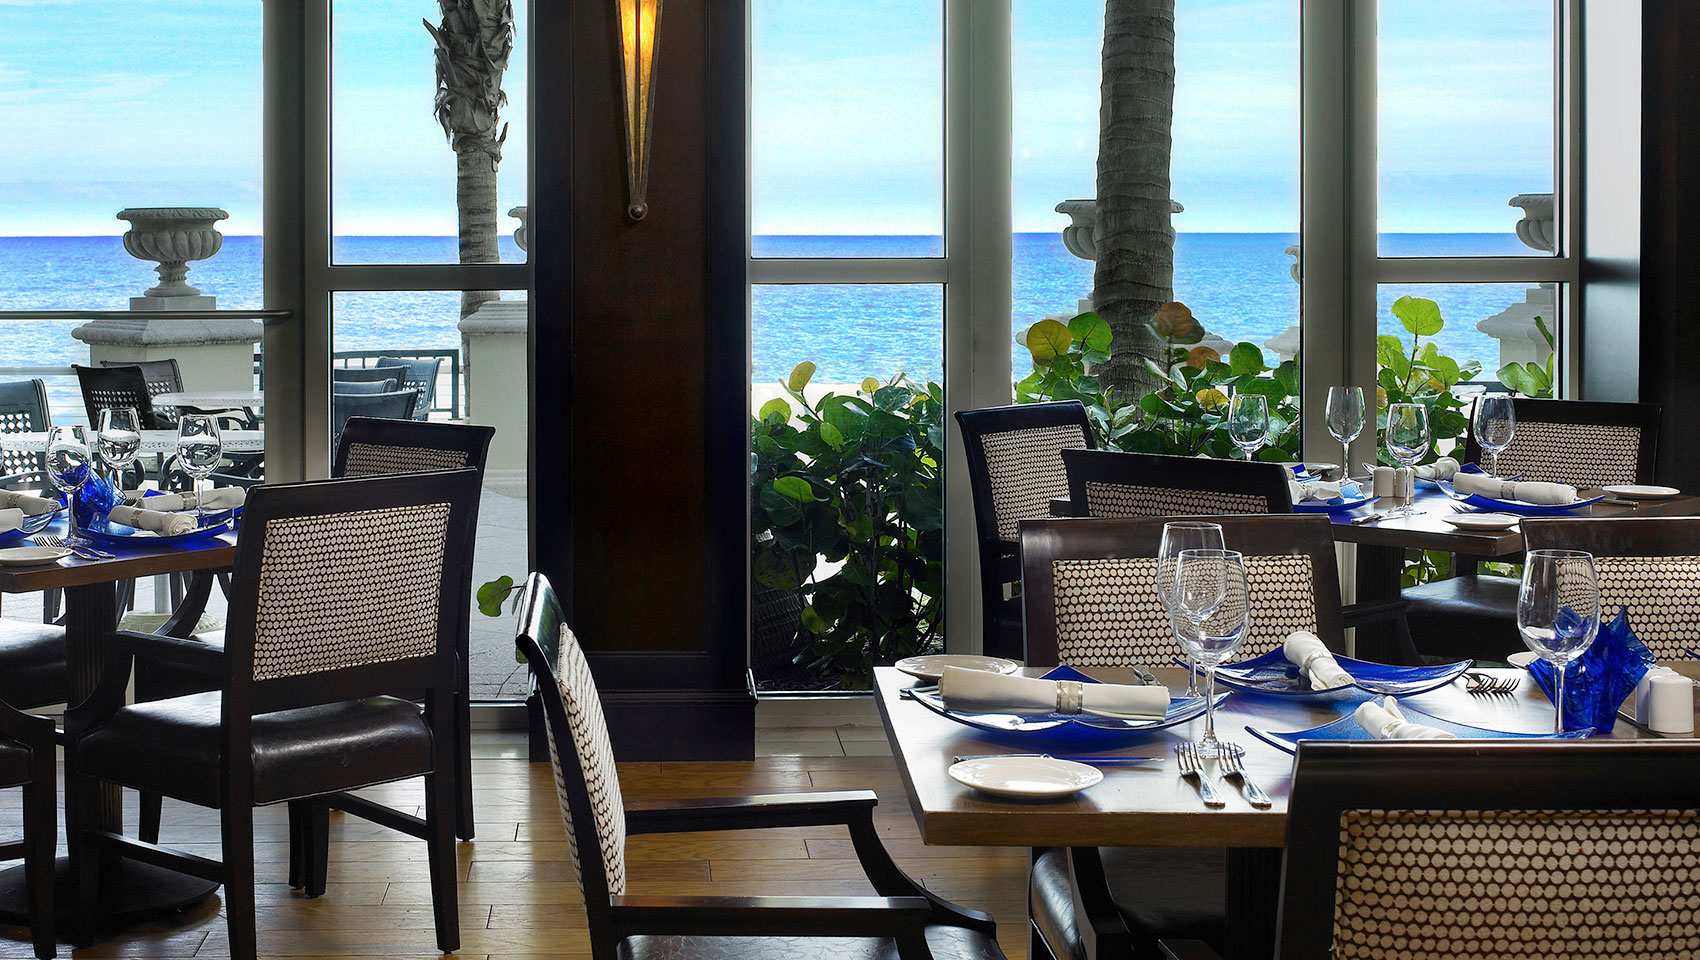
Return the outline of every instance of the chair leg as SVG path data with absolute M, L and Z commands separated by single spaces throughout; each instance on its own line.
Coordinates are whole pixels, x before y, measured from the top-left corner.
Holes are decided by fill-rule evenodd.
M 289 837 L 289 862 L 287 882 L 292 889 L 301 889 L 305 884 L 305 855 L 303 831 L 306 825 L 306 816 L 303 809 L 304 801 L 290 801 L 287 805 Z
M 303 806 L 303 869 L 305 894 L 310 898 L 322 897 L 326 890 L 328 875 L 329 805 L 319 800 L 308 800 Z
M 253 807 L 247 797 L 237 798 L 232 797 L 222 812 L 222 850 L 225 873 L 223 891 L 230 949 L 232 960 L 257 960 L 257 947 L 253 832 Z
M 426 817 L 429 833 L 429 869 L 438 949 L 446 953 L 459 951 L 460 935 L 458 917 L 457 865 L 452 811 L 455 801 L 452 780 L 439 771 L 426 776 Z M 439 751 L 438 756 L 451 764 L 453 759 L 442 756 L 445 751 Z
M 38 767 L 35 779 L 24 788 L 24 826 L 28 851 L 25 863 L 25 872 L 30 924 L 36 956 L 42 960 L 56 957 L 56 939 L 54 909 L 54 880 L 57 831 L 57 806 L 53 763 L 50 755 L 45 761 L 45 776 Z
M 99 840 L 84 835 L 86 813 L 77 802 L 67 802 L 66 809 L 67 839 L 71 854 L 72 885 L 74 893 L 72 943 L 79 948 L 91 946 L 95 940 L 95 926 L 100 907 L 99 903 L 101 854 Z M 86 781 L 74 786 L 70 782 L 76 775 L 70 771 L 75 761 L 67 760 L 67 795 L 86 795 L 90 785 Z
M 158 843 L 162 817 L 162 795 L 143 791 L 139 795 L 139 808 L 137 836 L 141 841 L 149 843 Z
M 461 687 L 455 698 L 455 773 L 453 790 L 456 798 L 455 821 L 455 835 L 461 840 L 473 840 L 475 832 L 473 802 L 471 750 L 471 722 L 467 680 L 462 678 Z

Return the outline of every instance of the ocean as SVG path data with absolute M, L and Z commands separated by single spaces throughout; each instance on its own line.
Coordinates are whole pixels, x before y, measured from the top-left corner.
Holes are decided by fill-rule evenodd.
M 799 361 L 814 361 L 819 381 L 841 382 L 905 372 L 918 379 L 938 379 L 942 366 L 943 289 L 937 285 L 759 285 L 752 293 L 752 380 L 762 384 L 783 378 Z M 1175 293 L 1212 332 L 1229 340 L 1262 343 L 1297 322 L 1300 297 L 1285 249 L 1299 239 L 1297 234 L 1182 234 L 1176 238 Z M 128 309 L 128 300 L 156 281 L 151 266 L 124 253 L 120 237 L 0 237 L 0 309 Z M 360 292 L 335 295 L 333 342 L 336 350 L 459 348 L 458 294 L 450 292 Z M 1013 335 L 1048 314 L 1073 314 L 1077 301 L 1091 293 L 1092 265 L 1067 253 L 1057 232 L 1015 234 L 1011 344 L 1013 370 L 1021 377 L 1032 365 Z M 1475 323 L 1523 299 L 1523 284 L 1386 285 L 1379 291 L 1378 330 L 1403 334 L 1387 307 L 1406 293 L 1436 299 L 1448 325 L 1436 339 L 1441 349 L 1459 360 L 1478 359 L 1489 374 L 1497 365 L 1497 342 L 1475 330 Z M 262 308 L 260 237 L 230 236 L 217 257 L 192 264 L 188 280 L 227 308 Z M 70 337 L 76 321 L 9 321 L 0 336 L 0 366 L 62 366 L 87 360 L 86 345 Z M 937 254 L 938 237 L 761 237 L 752 244 L 759 256 L 923 256 Z M 361 263 L 453 262 L 454 237 L 338 237 L 338 260 Z M 1398 255 L 1436 255 L 1460 252 L 1513 256 L 1531 253 L 1511 235 L 1422 234 L 1384 236 L 1383 246 Z M 73 383 L 55 383 L 52 390 L 55 409 L 81 412 Z M 503 260 L 518 261 L 525 255 L 503 237 Z

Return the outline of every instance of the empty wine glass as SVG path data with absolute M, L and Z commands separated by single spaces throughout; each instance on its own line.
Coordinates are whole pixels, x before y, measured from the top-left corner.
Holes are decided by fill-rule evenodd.
M 1268 402 L 1264 395 L 1239 393 L 1233 397 L 1230 406 L 1227 425 L 1230 438 L 1234 444 L 1242 450 L 1247 460 L 1251 460 L 1253 451 L 1264 444 L 1269 428 Z
M 1593 556 L 1585 551 L 1541 549 L 1528 551 L 1520 587 L 1517 614 L 1518 627 L 1527 648 L 1552 665 L 1555 676 L 1555 733 L 1563 733 L 1564 674 L 1568 663 L 1583 654 L 1591 646 L 1599 629 L 1601 603 Z
M 215 470 L 222 457 L 222 442 L 216 419 L 210 415 L 200 414 L 184 414 L 179 423 L 177 446 L 178 461 L 182 469 L 191 476 L 195 493 L 197 518 L 204 517 L 205 513 L 199 494 L 200 481 L 211 475 Z
M 1430 448 L 1431 438 L 1426 406 L 1418 403 L 1396 403 L 1389 406 L 1385 434 L 1385 444 L 1390 455 L 1404 467 L 1412 468 L 1426 456 Z M 1388 512 L 1387 516 L 1403 516 L 1415 513 L 1412 503 L 1413 497 L 1407 497 L 1401 505 Z
M 1181 551 L 1176 564 L 1170 614 L 1171 624 L 1185 650 L 1203 667 L 1205 675 L 1206 723 L 1204 734 L 1196 745 L 1202 757 L 1212 758 L 1243 753 L 1242 747 L 1217 740 L 1214 727 L 1214 684 L 1216 668 L 1245 640 L 1249 622 L 1248 586 L 1243 556 L 1238 551 L 1195 549 Z
M 1511 443 L 1515 432 L 1515 417 L 1513 399 L 1507 396 L 1484 396 L 1476 400 L 1474 408 L 1474 436 L 1479 446 L 1490 454 L 1490 473 L 1495 477 L 1499 476 L 1497 464 L 1499 454 Z
M 1181 552 L 1190 549 L 1224 549 L 1223 531 L 1220 524 L 1200 521 L 1172 521 L 1164 524 L 1157 555 L 1156 590 L 1160 605 L 1167 614 L 1171 608 L 1175 566 Z M 1197 677 L 1197 662 L 1189 655 L 1189 684 L 1184 696 L 1198 696 Z M 1177 644 L 1181 638 L 1176 634 Z
M 1350 445 L 1361 433 L 1366 421 L 1365 401 L 1362 388 L 1354 386 L 1331 386 L 1326 399 L 1325 422 L 1330 433 L 1343 447 L 1340 479 L 1343 481 L 1350 476 Z
M 87 479 L 91 468 L 91 459 L 84 428 L 79 426 L 58 426 L 50 429 L 46 454 L 47 480 L 65 497 L 68 507 L 68 539 L 75 544 L 83 541 L 78 529 L 75 505 L 76 493 Z
M 114 489 L 121 491 L 124 472 L 137 460 L 141 447 L 141 437 L 138 411 L 134 408 L 108 408 L 101 411 L 96 444 L 99 458 L 111 472 Z

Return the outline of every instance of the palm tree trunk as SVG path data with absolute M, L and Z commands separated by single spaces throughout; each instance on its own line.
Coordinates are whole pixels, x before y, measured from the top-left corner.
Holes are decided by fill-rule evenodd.
M 460 263 L 494 263 L 500 260 L 497 224 L 497 172 L 486 152 L 476 147 L 456 150 L 457 174 L 458 242 Z M 500 299 L 500 291 L 462 291 L 461 317 L 465 318 L 475 312 L 485 302 Z
M 1170 172 L 1175 71 L 1175 0 L 1106 0 L 1097 196 L 1095 307 L 1113 331 L 1111 359 L 1096 372 L 1101 383 L 1128 402 L 1156 388 L 1157 380 L 1144 366 L 1143 357 L 1161 358 L 1163 344 L 1147 327 L 1159 306 L 1173 299 L 1173 234 L 1171 228 Z

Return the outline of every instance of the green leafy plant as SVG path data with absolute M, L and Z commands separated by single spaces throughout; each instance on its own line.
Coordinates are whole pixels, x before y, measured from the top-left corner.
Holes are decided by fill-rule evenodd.
M 1384 447 L 1387 407 L 1393 403 L 1420 403 L 1427 406 L 1431 443 L 1424 463 L 1450 452 L 1469 428 L 1464 400 L 1454 393 L 1453 387 L 1478 375 L 1482 365 L 1473 360 L 1463 364 L 1441 353 L 1433 339 L 1445 326 L 1439 306 L 1434 300 L 1404 296 L 1393 303 L 1391 311 L 1412 338 L 1408 347 L 1401 338 L 1386 334 L 1377 336 L 1377 446 L 1379 462 L 1388 465 L 1398 465 Z
M 1531 398 L 1550 398 L 1554 396 L 1554 379 L 1555 337 L 1541 317 L 1535 316 L 1534 322 L 1539 332 L 1546 342 L 1549 353 L 1543 364 L 1529 363 L 1509 363 L 1500 367 L 1496 375 L 1499 381 L 1518 393 Z
M 900 373 L 885 381 L 869 378 L 851 395 L 828 393 L 812 403 L 803 393 L 817 368 L 805 361 L 783 383 L 787 396 L 767 401 L 752 420 L 752 561 L 755 580 L 764 587 L 797 592 L 805 598 L 799 625 L 808 635 L 797 660 L 817 673 L 839 676 L 842 687 L 865 688 L 871 684 L 871 667 L 933 649 L 941 642 L 943 623 L 943 495 L 944 393 L 939 383 L 917 384 Z
M 512 577 L 504 575 L 495 580 L 487 582 L 479 586 L 476 592 L 476 600 L 480 613 L 489 617 L 500 617 L 503 612 L 502 608 L 508 597 L 518 589 Z

